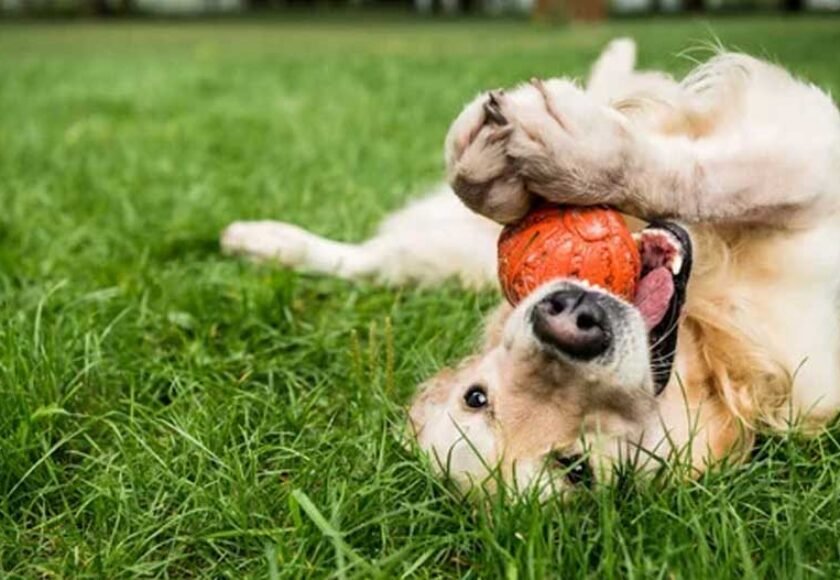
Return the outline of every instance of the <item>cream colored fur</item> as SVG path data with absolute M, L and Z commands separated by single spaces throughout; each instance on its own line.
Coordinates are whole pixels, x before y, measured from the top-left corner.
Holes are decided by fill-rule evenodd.
M 675 373 L 662 395 L 654 398 L 644 366 L 648 359 L 630 312 L 622 357 L 607 368 L 554 371 L 535 353 L 532 334 L 522 320 L 527 306 L 503 307 L 489 320 L 485 345 L 455 370 L 444 370 L 422 387 L 410 414 L 420 444 L 448 474 L 468 488 L 498 465 L 504 481 L 544 489 L 568 487 L 568 482 L 552 471 L 551 457 L 588 451 L 598 478 L 609 477 L 615 463 L 633 459 L 641 470 L 658 465 L 654 459 L 684 454 L 698 471 L 725 455 L 742 456 L 757 431 L 802 425 L 813 432 L 834 416 L 840 407 L 838 296 L 840 280 L 840 114 L 828 95 L 776 66 L 741 54 L 719 53 L 680 83 L 663 74 L 634 71 L 635 47 L 629 40 L 614 41 L 594 65 L 586 91 L 568 79 L 539 80 L 493 95 L 506 124 L 485 123 L 488 94 L 478 96 L 454 122 L 446 140 L 447 174 L 456 194 L 479 216 L 466 210 L 447 187 L 387 218 L 378 235 L 360 246 L 329 241 L 293 226 L 272 222 L 237 222 L 226 229 L 221 242 L 227 251 L 276 260 L 288 266 L 347 278 L 374 277 L 390 285 L 411 282 L 430 284 L 455 276 L 470 288 L 495 285 L 495 244 L 499 225 L 521 217 L 535 196 L 566 203 L 611 205 L 638 219 L 669 218 L 690 228 L 696 260 L 681 327 Z M 480 413 L 463 405 L 463 391 L 475 382 L 486 386 L 491 404 Z

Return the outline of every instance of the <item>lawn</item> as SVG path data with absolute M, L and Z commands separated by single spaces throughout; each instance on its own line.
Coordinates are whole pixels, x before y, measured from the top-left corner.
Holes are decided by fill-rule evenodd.
M 400 444 L 405 406 L 418 380 L 467 352 L 496 296 L 464 293 L 457 288 L 391 290 L 305 276 L 222 257 L 217 246 L 218 231 L 235 218 L 275 218 L 295 221 L 324 234 L 355 240 L 369 234 L 382 216 L 442 177 L 442 135 L 461 105 L 482 88 L 506 85 L 534 76 L 583 75 L 605 40 L 626 33 L 641 41 L 641 65 L 683 72 L 692 64 L 682 53 L 714 39 L 773 59 L 840 94 L 840 19 L 789 19 L 625 21 L 601 27 L 537 28 L 522 22 L 329 21 L 1 25 L 0 34 L 0 575 L 6 577 L 97 576 L 465 576 L 637 578 L 795 577 L 840 575 L 840 428 L 815 439 L 765 437 L 748 466 L 719 468 L 694 484 L 660 484 L 630 479 L 580 495 L 567 504 L 495 503 L 485 510 L 463 502 L 428 474 L 420 457 Z

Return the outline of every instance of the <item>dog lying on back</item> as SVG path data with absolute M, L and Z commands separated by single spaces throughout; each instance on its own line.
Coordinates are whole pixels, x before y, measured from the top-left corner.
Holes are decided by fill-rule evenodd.
M 619 464 L 630 462 L 638 470 L 652 469 L 678 454 L 698 472 L 724 456 L 744 457 L 758 429 L 820 428 L 840 409 L 840 308 L 840 113 L 828 95 L 776 66 L 741 54 L 721 53 L 678 82 L 664 74 L 634 71 L 635 47 L 629 39 L 612 42 L 593 66 L 586 90 L 565 79 L 535 80 L 513 89 L 479 95 L 455 120 L 446 139 L 445 156 L 450 186 L 388 217 L 376 237 L 357 246 L 326 240 L 294 226 L 273 222 L 236 222 L 222 234 L 226 251 L 275 260 L 290 267 L 348 278 L 373 277 L 390 284 L 432 283 L 456 276 L 467 287 L 496 285 L 496 242 L 501 225 L 521 218 L 539 197 L 557 203 L 612 206 L 643 223 L 656 222 L 638 236 L 645 269 L 666 268 L 676 285 L 668 306 L 671 323 L 655 336 L 638 308 L 602 290 L 569 279 L 547 283 L 514 308 L 503 304 L 488 318 L 483 345 L 454 369 L 444 369 L 422 385 L 410 409 L 410 421 L 420 447 L 433 457 L 433 464 L 465 488 L 482 483 L 492 491 L 500 481 L 544 494 L 610 478 Z M 597 334 L 600 342 L 583 356 L 569 344 L 589 339 L 550 331 L 559 326 Z

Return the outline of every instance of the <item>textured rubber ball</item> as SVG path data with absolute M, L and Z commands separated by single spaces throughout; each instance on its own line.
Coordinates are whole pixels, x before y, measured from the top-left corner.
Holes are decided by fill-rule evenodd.
M 532 211 L 520 221 L 504 228 L 498 243 L 498 274 L 504 294 L 510 303 L 515 305 L 543 283 L 556 278 L 576 278 L 607 290 L 629 301 L 634 298 L 641 267 L 639 250 L 622 216 L 614 210 L 600 206 L 592 207 L 545 205 Z

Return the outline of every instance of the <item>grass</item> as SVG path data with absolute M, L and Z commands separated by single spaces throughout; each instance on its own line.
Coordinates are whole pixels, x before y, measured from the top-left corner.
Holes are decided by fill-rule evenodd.
M 640 38 L 642 65 L 682 72 L 691 64 L 675 54 L 712 38 L 771 58 L 840 93 L 839 20 L 761 18 L 707 22 L 676 19 L 557 29 L 502 22 L 302 21 L 255 23 L 8 25 L 0 27 L 0 575 L 8 577 L 95 576 L 456 576 L 662 578 L 838 576 L 840 563 L 840 430 L 812 440 L 765 438 L 749 465 L 719 468 L 696 483 L 659 485 L 633 480 L 580 495 L 568 504 L 496 503 L 484 511 L 461 501 L 427 473 L 422 460 L 400 444 L 403 409 L 419 379 L 469 350 L 483 314 L 497 297 L 462 293 L 458 288 L 389 290 L 310 277 L 219 256 L 216 235 L 228 221 L 245 218 L 283 218 L 340 238 L 361 239 L 390 210 L 441 177 L 441 137 L 461 105 L 481 88 L 506 85 L 534 76 L 582 75 L 604 41 L 620 33 Z

